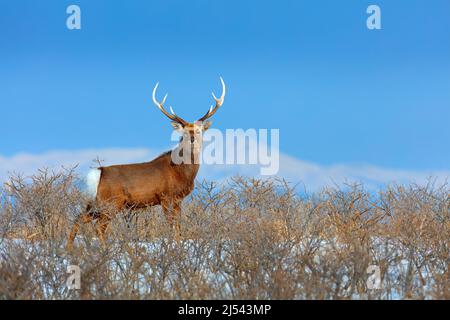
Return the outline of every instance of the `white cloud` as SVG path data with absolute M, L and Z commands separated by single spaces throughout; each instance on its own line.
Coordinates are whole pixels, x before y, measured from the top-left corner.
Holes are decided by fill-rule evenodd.
M 10 174 L 14 173 L 28 176 L 35 173 L 39 168 L 60 169 L 63 167 L 70 168 L 78 165 L 78 172 L 85 173 L 91 166 L 95 166 L 94 160 L 98 158 L 105 161 L 101 163 L 105 165 L 124 163 L 129 163 L 145 161 L 156 155 L 147 148 L 126 149 L 116 148 L 111 149 L 97 149 L 75 150 L 61 150 L 51 151 L 39 154 L 22 153 L 9 157 L 0 156 L 0 180 L 5 181 Z
M 324 166 L 309 162 L 304 161 L 285 155 L 281 155 L 280 160 L 280 175 L 294 182 L 303 182 L 308 190 L 312 190 L 336 183 L 341 184 L 347 182 L 363 182 L 368 188 L 376 188 L 386 184 L 395 183 L 401 184 L 408 183 L 415 183 L 423 185 L 430 181 L 430 178 L 435 179 L 436 184 L 444 184 L 450 177 L 450 171 L 423 170 L 419 171 L 385 168 L 367 164 L 355 165 L 338 164 L 329 166 Z
M 301 183 L 309 191 L 313 191 L 325 186 L 335 184 L 341 184 L 345 182 L 363 182 L 370 188 L 375 188 L 385 184 L 394 182 L 401 183 L 414 182 L 420 184 L 425 184 L 429 177 L 433 177 L 437 183 L 443 183 L 450 178 L 450 171 L 417 171 L 390 169 L 368 165 L 349 165 L 341 164 L 325 166 L 295 158 L 281 153 L 280 158 L 280 169 L 278 176 L 282 177 L 293 183 Z M 69 150 L 51 151 L 39 154 L 22 153 L 9 157 L 0 156 L 0 180 L 4 182 L 11 173 L 19 173 L 27 176 L 33 174 L 40 168 L 59 169 L 63 166 L 69 168 L 78 165 L 77 171 L 84 176 L 90 167 L 96 164 L 92 161 L 97 158 L 104 160 L 103 165 L 130 163 L 148 161 L 159 154 L 162 150 L 152 150 L 145 148 L 117 148 L 115 149 L 105 149 Z M 220 180 L 238 174 L 246 176 L 253 176 L 260 177 L 258 165 L 202 165 L 198 179 Z
M 280 169 L 277 176 L 281 177 L 294 184 L 300 183 L 308 191 L 312 191 L 335 184 L 340 185 L 344 183 L 361 182 L 368 188 L 375 189 L 387 184 L 394 183 L 402 184 L 409 183 L 416 183 L 422 185 L 428 183 L 430 178 L 438 184 L 442 184 L 450 180 L 450 171 L 440 171 L 432 170 L 416 171 L 384 168 L 371 165 L 353 165 L 339 164 L 328 166 L 321 165 L 311 162 L 301 160 L 285 154 L 280 154 Z M 202 177 L 216 179 L 221 179 L 236 174 L 240 174 L 245 176 L 264 177 L 259 175 L 259 167 L 255 165 L 218 165 L 216 166 L 203 166 L 200 172 Z

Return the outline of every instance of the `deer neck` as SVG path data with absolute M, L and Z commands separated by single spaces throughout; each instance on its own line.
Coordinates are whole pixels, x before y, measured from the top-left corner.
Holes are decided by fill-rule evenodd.
M 199 161 L 199 156 L 201 152 L 201 148 L 195 150 L 191 150 L 184 148 L 180 145 L 172 151 L 176 153 L 175 155 L 178 157 L 174 163 L 174 158 L 172 158 L 172 163 L 174 168 L 178 171 L 180 175 L 184 176 L 187 180 L 194 180 L 198 172 L 200 166 Z M 189 152 L 185 153 L 186 149 Z M 180 159 L 184 160 L 180 162 Z
M 199 164 L 182 164 L 177 166 L 178 171 L 188 180 L 190 181 L 194 181 L 198 172 L 199 168 Z

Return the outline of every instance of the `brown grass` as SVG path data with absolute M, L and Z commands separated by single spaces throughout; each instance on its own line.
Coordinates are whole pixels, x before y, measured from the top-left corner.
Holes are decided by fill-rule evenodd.
M 84 226 L 71 253 L 64 248 L 74 218 L 84 210 L 87 200 L 73 171 L 54 173 L 44 170 L 29 179 L 14 177 L 2 190 L 0 214 L 0 298 L 11 299 L 340 299 L 450 299 L 449 257 L 450 221 L 450 199 L 448 186 L 390 186 L 377 193 L 369 192 L 359 185 L 329 188 L 310 195 L 300 194 L 283 181 L 235 178 L 220 186 L 205 182 L 198 184 L 195 193 L 183 203 L 181 241 L 177 243 L 159 207 L 132 213 L 124 211 L 114 219 L 108 231 L 108 244 L 103 248 L 97 241 L 93 226 Z M 67 290 L 67 265 L 78 265 L 81 270 L 81 290 Z M 379 266 L 381 274 L 381 289 L 367 289 L 368 265 Z

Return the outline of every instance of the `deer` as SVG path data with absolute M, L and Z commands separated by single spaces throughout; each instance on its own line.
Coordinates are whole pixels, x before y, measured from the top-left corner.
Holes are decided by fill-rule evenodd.
M 107 166 L 102 166 L 92 169 L 87 176 L 87 183 L 88 191 L 92 198 L 88 203 L 85 211 L 75 219 L 74 224 L 70 233 L 67 246 L 70 250 L 81 225 L 95 221 L 97 235 L 100 241 L 105 245 L 105 234 L 109 223 L 114 215 L 125 209 L 132 211 L 149 207 L 160 205 L 169 224 L 179 236 L 180 232 L 180 226 L 179 217 L 181 209 L 181 203 L 194 189 L 194 184 L 200 165 L 199 160 L 203 139 L 203 133 L 210 127 L 211 123 L 208 119 L 213 116 L 222 105 L 225 97 L 226 88 L 221 76 L 222 94 L 218 99 L 212 91 L 215 102 L 203 116 L 194 122 L 188 122 L 177 115 L 170 106 L 170 114 L 164 107 L 167 95 L 159 102 L 156 97 L 156 93 L 159 83 L 155 85 L 152 94 L 152 99 L 157 108 L 169 119 L 174 130 L 181 135 L 178 145 L 173 149 L 164 153 L 148 162 Z M 102 203 L 107 204 L 108 209 L 99 209 Z

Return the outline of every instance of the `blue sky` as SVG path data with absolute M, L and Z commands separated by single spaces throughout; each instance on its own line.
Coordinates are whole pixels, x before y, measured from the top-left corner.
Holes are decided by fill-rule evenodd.
M 193 120 L 203 114 L 211 103 L 210 90 L 221 91 L 218 76 L 222 75 L 228 86 L 225 104 L 214 117 L 215 128 L 280 128 L 280 150 L 290 158 L 324 168 L 340 166 L 364 168 L 368 166 L 423 175 L 438 172 L 445 175 L 450 169 L 450 4 L 449 0 L 343 1 L 324 0 L 292 1 L 184 1 L 180 0 L 115 2 L 99 0 L 93 1 L 9 1 L 1 0 L 0 12 L 0 87 L 1 125 L 0 164 L 10 171 L 18 155 L 41 156 L 59 150 L 78 152 L 85 150 L 150 150 L 161 151 L 170 147 L 171 125 L 151 103 L 151 91 L 155 82 L 160 81 L 160 90 L 169 93 L 168 102 L 181 117 Z M 371 31 L 366 28 L 366 9 L 369 4 L 378 4 L 382 11 L 382 30 Z M 66 7 L 71 4 L 79 4 L 82 14 L 82 29 L 71 31 L 66 28 Z

